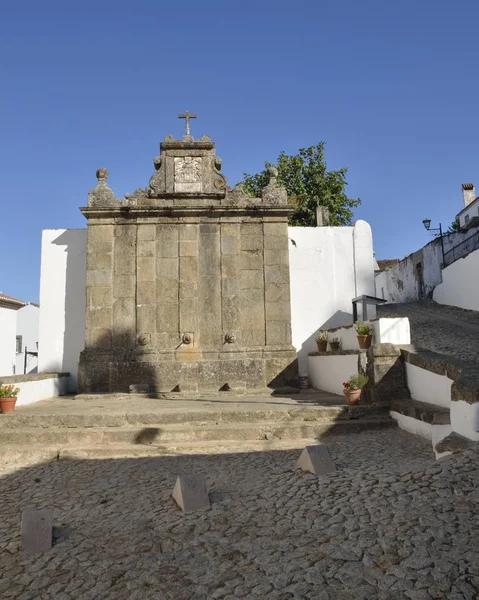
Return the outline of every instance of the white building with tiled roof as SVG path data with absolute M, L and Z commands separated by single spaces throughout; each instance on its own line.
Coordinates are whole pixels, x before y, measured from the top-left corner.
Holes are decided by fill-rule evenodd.
M 12 375 L 16 373 L 28 373 L 35 372 L 37 368 L 37 357 L 33 354 L 25 354 L 25 348 L 30 352 L 37 352 L 39 309 L 38 305 L 28 303 L 17 299 L 0 292 L 0 376 Z

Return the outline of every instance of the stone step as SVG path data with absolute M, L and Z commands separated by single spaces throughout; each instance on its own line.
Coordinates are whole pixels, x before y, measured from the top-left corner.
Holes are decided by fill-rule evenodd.
M 396 427 L 396 422 L 388 417 L 378 416 L 367 418 L 303 422 L 222 423 L 218 424 L 206 423 L 188 423 L 161 425 L 154 427 L 140 427 L 136 426 L 99 428 L 76 428 L 54 427 L 42 429 L 32 427 L 0 429 L 0 446 L 34 444 L 46 446 L 67 446 L 104 445 L 119 443 L 146 445 L 162 445 L 166 443 L 181 443 L 196 441 L 229 441 L 252 440 L 289 440 L 311 438 L 318 439 L 323 436 L 345 433 L 354 433 L 366 430 Z
M 74 413 L 75 409 L 72 405 L 72 412 L 24 412 L 21 407 L 11 414 L 0 415 L 0 430 L 34 428 L 44 429 L 53 428 L 80 428 L 140 426 L 149 426 L 162 427 L 168 424 L 183 423 L 236 423 L 275 422 L 306 422 L 356 419 L 364 417 L 386 416 L 388 412 L 387 408 L 370 406 L 348 406 L 344 405 L 322 406 L 302 406 L 289 409 L 282 403 L 269 410 L 246 407 L 231 408 L 233 407 L 212 409 L 208 406 L 203 410 L 189 410 L 185 412 L 180 409 L 158 410 L 147 410 L 143 412 L 108 412 L 108 408 L 100 407 L 100 412 Z
M 450 409 L 445 407 L 433 404 L 417 401 L 410 399 L 404 399 L 400 400 L 392 400 L 390 404 L 390 410 L 401 414 L 433 425 L 448 425 L 451 423 L 450 416 Z

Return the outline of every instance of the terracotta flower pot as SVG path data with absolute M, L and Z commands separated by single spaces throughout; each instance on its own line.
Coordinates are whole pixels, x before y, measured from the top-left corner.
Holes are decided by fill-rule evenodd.
M 0 399 L 0 412 L 3 413 L 13 413 L 17 399 L 17 397 L 3 397 L 1 398 Z
M 349 405 L 357 405 L 359 402 L 361 395 L 361 389 L 356 389 L 358 390 L 343 390 L 346 399 L 346 403 Z
M 359 345 L 360 349 L 368 349 L 371 345 L 372 339 L 372 335 L 358 335 L 357 338 Z
M 333 351 L 338 351 L 340 348 L 340 342 L 330 342 L 330 350 Z
M 326 340 L 316 341 L 317 344 L 318 352 L 325 352 L 327 351 L 327 347 L 328 341 Z

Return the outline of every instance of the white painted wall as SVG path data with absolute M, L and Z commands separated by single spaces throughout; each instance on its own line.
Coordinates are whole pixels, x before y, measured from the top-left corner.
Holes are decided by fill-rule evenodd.
M 453 431 L 465 437 L 474 441 L 479 441 L 479 403 L 471 404 L 461 400 L 451 402 L 451 410 L 450 414 L 452 427 Z
M 358 221 L 354 227 L 289 227 L 290 249 L 290 263 L 292 330 L 293 344 L 298 351 L 299 375 L 308 375 L 308 353 L 316 350 L 315 334 L 320 329 L 327 329 L 352 323 L 352 299 L 363 294 L 374 295 L 374 259 L 372 245 L 372 236 L 370 227 L 365 221 Z M 374 318 L 375 313 L 371 312 L 370 318 Z
M 412 399 L 418 401 L 447 408 L 451 408 L 451 388 L 453 381 L 445 376 L 437 374 L 405 362 L 407 386 L 409 389 Z
M 0 307 L 0 375 L 14 375 L 16 352 L 16 318 L 16 310 L 4 307 Z
M 309 384 L 314 388 L 339 395 L 343 395 L 343 390 L 342 383 L 349 379 L 353 375 L 358 373 L 358 354 L 351 354 L 349 355 L 331 355 L 309 356 Z
M 24 374 L 24 350 L 26 346 L 29 351 L 37 351 L 37 346 L 39 339 L 38 335 L 39 331 L 39 307 L 31 304 L 29 304 L 17 310 L 16 336 L 22 336 L 22 352 L 16 355 L 16 363 L 15 374 Z M 26 373 L 36 373 L 38 362 L 37 357 L 31 356 L 27 356 L 27 368 Z
M 67 394 L 69 387 L 69 377 L 53 377 L 46 379 L 16 383 L 14 385 L 20 388 L 20 392 L 17 397 L 17 401 L 16 406 L 27 405 L 42 400 Z
M 443 270 L 442 274 L 443 278 L 443 282 L 434 289 L 433 298 L 437 303 L 473 310 L 479 311 L 479 250 L 476 250 L 467 256 L 454 262 Z
M 467 207 L 462 213 L 458 215 L 460 226 L 463 227 L 474 217 L 479 217 L 479 200 L 477 199 L 470 203 Z M 465 218 L 468 217 L 468 219 Z
M 393 303 L 412 302 L 420 298 L 416 264 L 421 262 L 423 272 L 423 295 L 428 295 L 432 293 L 435 287 L 442 283 L 444 272 L 440 270 L 443 260 L 440 239 L 436 238 L 421 249 L 404 258 L 401 262 L 382 272 L 375 274 L 375 295 Z M 448 234 L 443 237 L 444 251 L 446 252 L 478 231 L 476 227 L 468 231 Z
M 450 425 L 433 425 L 425 422 L 394 411 L 390 411 L 390 416 L 397 421 L 399 428 L 411 433 L 425 438 L 431 440 L 433 449 L 437 458 L 441 458 L 451 453 L 449 452 L 441 453 L 437 453 L 435 449 L 436 445 L 451 433 L 452 429 Z
M 316 350 L 315 335 L 318 329 L 338 326 L 352 322 L 352 298 L 363 294 L 374 295 L 374 261 L 370 226 L 365 221 L 358 221 L 354 227 L 289 227 L 290 249 L 292 324 L 293 344 L 299 352 L 300 374 L 308 374 L 308 352 Z M 72 374 L 72 383 L 76 384 L 79 355 L 84 346 L 85 284 L 86 260 L 86 230 L 47 230 L 43 232 L 40 301 L 39 372 L 52 372 L 67 371 Z M 371 319 L 375 316 L 372 310 Z
M 84 347 L 86 276 L 86 228 L 75 230 L 44 230 L 42 237 L 42 246 L 40 298 L 39 345 L 39 372 L 69 372 L 71 376 L 71 390 L 75 390 L 79 356 Z
M 389 343 L 400 345 L 406 345 L 411 343 L 410 334 L 410 326 L 408 318 L 383 318 L 371 321 L 374 329 L 373 344 Z M 355 326 L 347 326 L 328 332 L 328 339 L 330 340 L 334 337 L 339 338 L 342 350 L 358 350 L 359 346 L 357 338 L 357 334 Z M 313 351 L 317 350 L 316 346 Z

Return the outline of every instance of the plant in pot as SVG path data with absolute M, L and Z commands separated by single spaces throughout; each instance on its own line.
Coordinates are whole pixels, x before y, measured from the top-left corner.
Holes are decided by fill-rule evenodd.
M 13 385 L 0 385 L 0 413 L 13 413 L 19 392 L 20 392 L 20 388 L 16 387 Z
M 361 395 L 362 388 L 366 385 L 368 381 L 368 376 L 358 373 L 350 377 L 348 381 L 343 382 L 343 392 L 346 398 L 346 403 L 349 405 L 358 405 Z
M 316 340 L 318 351 L 319 352 L 326 352 L 327 348 L 328 340 L 328 335 L 327 331 L 319 331 L 316 336 Z
M 371 345 L 373 334 L 373 328 L 371 324 L 367 322 L 361 322 L 356 325 L 357 338 L 360 349 L 368 349 Z
M 333 351 L 337 351 L 341 349 L 341 342 L 339 338 L 338 337 L 334 337 L 330 340 L 329 345 L 330 343 L 330 349 Z

